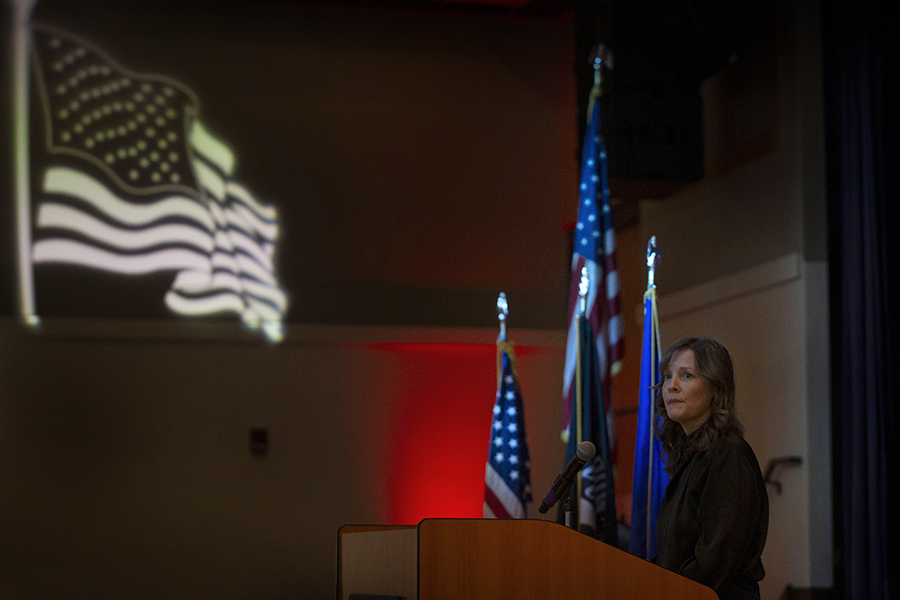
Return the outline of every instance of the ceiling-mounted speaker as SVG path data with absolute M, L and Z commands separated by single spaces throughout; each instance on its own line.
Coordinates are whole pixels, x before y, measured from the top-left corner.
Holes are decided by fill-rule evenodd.
M 698 87 L 669 86 L 653 82 L 633 81 L 625 85 L 611 85 L 601 99 L 601 125 L 606 144 L 611 185 L 623 187 L 625 182 L 667 182 L 685 184 L 696 181 L 703 176 L 703 158 L 702 113 Z M 648 189 L 644 194 L 653 195 Z

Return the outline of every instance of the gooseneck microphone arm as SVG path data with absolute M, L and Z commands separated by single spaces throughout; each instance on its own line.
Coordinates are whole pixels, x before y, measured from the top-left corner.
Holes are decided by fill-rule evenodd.
M 589 441 L 582 441 L 576 448 L 575 455 L 568 464 L 563 472 L 557 477 L 552 486 L 545 496 L 539 508 L 540 513 L 545 513 L 569 492 L 572 483 L 578 472 L 582 469 L 586 462 L 592 458 L 596 452 L 596 447 Z

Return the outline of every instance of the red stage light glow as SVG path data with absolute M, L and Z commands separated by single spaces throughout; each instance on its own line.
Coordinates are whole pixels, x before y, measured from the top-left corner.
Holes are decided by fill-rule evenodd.
M 387 475 L 389 494 L 386 505 L 388 523 L 395 524 L 414 524 L 428 517 L 481 518 L 484 489 L 484 470 L 488 450 L 492 413 L 496 391 L 496 347 L 492 344 L 456 344 L 390 343 L 370 345 L 374 349 L 394 353 L 402 360 L 402 367 L 397 400 L 393 407 L 387 461 L 389 468 Z M 523 348 L 523 355 L 538 348 Z

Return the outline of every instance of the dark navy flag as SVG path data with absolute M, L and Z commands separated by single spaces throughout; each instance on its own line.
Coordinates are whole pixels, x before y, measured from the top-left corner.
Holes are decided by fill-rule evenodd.
M 585 318 L 577 319 L 580 345 L 579 384 L 575 385 L 576 397 L 579 386 L 581 391 L 581 403 L 576 405 L 568 435 L 565 465 L 574 457 L 578 444 L 584 441 L 591 441 L 598 450 L 593 458 L 586 463 L 570 490 L 574 516 L 573 521 L 579 530 L 608 544 L 618 547 L 618 541 L 614 483 L 610 444 L 600 376 L 599 359 L 594 341 L 595 337 L 589 320 Z M 560 506 L 560 521 L 563 510 Z
M 631 554 L 647 559 L 653 558 L 658 551 L 655 529 L 658 514 L 669 478 L 664 470 L 665 464 L 662 455 L 661 441 L 657 434 L 661 418 L 655 409 L 656 390 L 651 387 L 659 383 L 660 337 L 658 318 L 656 289 L 648 289 L 644 296 L 644 334 L 642 355 L 638 421 L 636 434 L 629 550 Z
M 533 506 L 530 476 L 530 461 L 526 438 L 523 404 L 517 376 L 512 344 L 498 339 L 497 343 L 498 363 L 498 389 L 494 407 L 488 459 L 486 464 L 483 512 L 485 518 L 528 518 L 533 513 Z
M 287 299 L 275 276 L 274 257 L 278 228 L 276 210 L 258 200 L 234 179 L 235 157 L 231 150 L 206 129 L 198 117 L 199 100 L 187 87 L 162 76 L 133 73 L 119 66 L 101 50 L 74 35 L 37 23 L 33 27 L 34 83 L 42 106 L 44 139 L 42 158 L 32 166 L 41 185 L 35 192 L 37 208 L 31 255 L 33 263 L 79 266 L 129 277 L 158 273 L 171 273 L 171 287 L 161 300 L 172 313 L 189 316 L 229 313 L 239 316 L 248 327 L 261 329 L 270 339 L 279 340 Z

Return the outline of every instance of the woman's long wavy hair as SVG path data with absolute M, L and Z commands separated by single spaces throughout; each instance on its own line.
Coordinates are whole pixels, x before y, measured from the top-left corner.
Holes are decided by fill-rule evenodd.
M 668 347 L 660 360 L 659 374 L 664 374 L 675 354 L 689 349 L 693 352 L 698 373 L 706 380 L 712 392 L 710 417 L 690 436 L 686 435 L 681 425 L 668 417 L 663 399 L 662 389 L 664 384 L 662 380 L 656 386 L 656 411 L 663 418 L 658 433 L 662 443 L 662 450 L 667 462 L 665 470 L 671 476 L 675 475 L 686 457 L 693 452 L 709 449 L 721 435 L 732 431 L 743 438 L 743 427 L 735 414 L 735 385 L 732 361 L 726 348 L 713 339 L 692 337 L 682 339 Z

